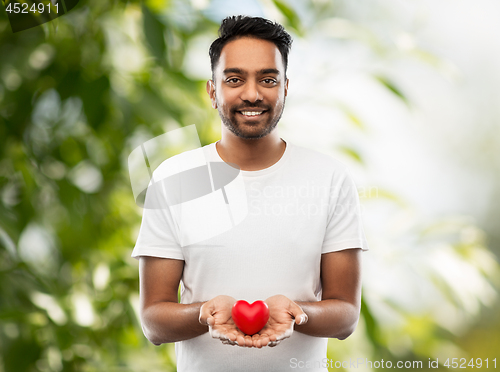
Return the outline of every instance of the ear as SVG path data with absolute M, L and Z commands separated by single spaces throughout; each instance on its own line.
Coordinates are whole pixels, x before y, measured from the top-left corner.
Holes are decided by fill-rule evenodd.
M 206 90 L 209 95 L 210 99 L 212 103 L 212 108 L 217 109 L 216 95 L 215 90 L 215 84 L 213 80 L 208 80 L 206 86 Z
M 285 84 L 285 97 L 287 96 L 288 88 L 289 79 L 287 77 Z

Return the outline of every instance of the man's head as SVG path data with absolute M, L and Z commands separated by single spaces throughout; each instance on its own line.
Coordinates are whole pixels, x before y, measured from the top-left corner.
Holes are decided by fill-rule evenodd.
M 207 82 L 207 90 L 212 101 L 212 106 L 218 110 L 223 123 L 232 133 L 241 138 L 250 139 L 262 138 L 271 132 L 276 126 L 282 114 L 287 93 L 288 83 L 286 76 L 286 70 L 289 50 L 291 43 L 291 37 L 279 24 L 257 17 L 235 16 L 226 18 L 222 23 L 219 32 L 220 37 L 214 41 L 210 49 L 210 53 L 212 68 L 212 80 Z

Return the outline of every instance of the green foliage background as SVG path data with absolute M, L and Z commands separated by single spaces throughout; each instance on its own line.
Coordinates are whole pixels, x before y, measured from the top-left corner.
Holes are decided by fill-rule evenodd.
M 138 270 L 130 256 L 135 240 L 133 234 L 140 220 L 140 211 L 135 205 L 131 191 L 126 160 L 133 147 L 129 140 L 140 130 L 152 137 L 165 132 L 164 123 L 169 120 L 179 123 L 197 123 L 203 144 L 214 140 L 209 129 L 213 116 L 204 97 L 204 82 L 191 80 L 180 70 L 185 47 L 193 36 L 206 32 L 215 34 L 218 26 L 193 11 L 193 20 L 185 27 L 166 17 L 160 21 L 155 5 L 168 10 L 168 4 L 144 3 L 137 1 L 83 1 L 75 10 L 55 21 L 29 30 L 12 34 L 5 11 L 0 12 L 0 51 L 2 72 L 13 85 L 10 90 L 2 87 L 2 102 L 0 116 L 0 188 L 13 190 L 11 202 L 0 204 L 0 229 L 2 236 L 0 251 L 0 319 L 5 332 L 1 333 L 1 370 L 10 371 L 135 371 L 174 368 L 170 348 L 157 349 L 144 338 L 131 301 L 138 293 Z M 112 83 L 113 67 L 106 59 L 111 48 L 103 20 L 117 19 L 131 10 L 142 15 L 148 59 L 146 68 L 127 76 L 133 96 L 116 92 Z M 28 226 L 35 227 L 48 236 L 48 253 L 38 261 L 26 262 L 15 249 L 21 234 Z M 101 175 L 102 181 L 98 190 L 87 193 L 70 181 L 68 171 L 83 162 Z M 92 326 L 82 326 L 73 318 L 76 291 L 92 302 L 97 319 Z M 106 287 L 96 288 L 94 277 L 98 267 L 111 273 Z M 35 306 L 32 292 L 47 294 L 52 299 Z M 179 41 L 175 48 L 165 43 L 164 34 Z M 33 110 L 39 102 L 46 102 L 38 114 Z M 41 65 L 33 62 L 37 55 L 43 60 Z M 57 307 L 64 315 L 58 316 Z

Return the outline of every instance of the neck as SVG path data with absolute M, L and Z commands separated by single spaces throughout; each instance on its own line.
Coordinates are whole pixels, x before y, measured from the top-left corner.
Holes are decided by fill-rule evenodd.
M 282 156 L 286 148 L 286 144 L 279 136 L 275 129 L 273 132 L 263 138 L 255 139 L 243 139 L 238 137 L 231 133 L 223 132 L 221 140 L 216 143 L 216 148 L 220 156 L 224 162 L 237 164 L 241 170 L 248 171 L 254 171 L 264 169 L 269 167 L 276 163 Z

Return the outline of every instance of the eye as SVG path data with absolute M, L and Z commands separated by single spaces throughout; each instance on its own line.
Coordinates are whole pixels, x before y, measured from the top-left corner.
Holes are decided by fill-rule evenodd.
M 271 78 L 266 78 L 268 79 L 264 79 L 263 81 L 266 85 L 267 84 L 271 85 L 276 84 L 276 80 Z
M 241 81 L 240 80 L 239 78 L 229 78 L 231 79 L 227 79 L 226 82 L 232 84 L 236 84 Z

